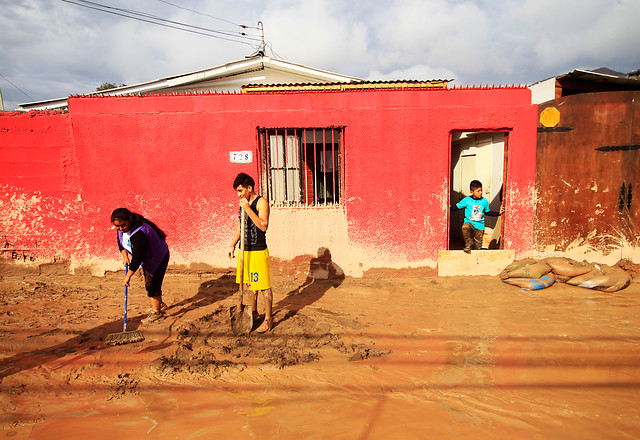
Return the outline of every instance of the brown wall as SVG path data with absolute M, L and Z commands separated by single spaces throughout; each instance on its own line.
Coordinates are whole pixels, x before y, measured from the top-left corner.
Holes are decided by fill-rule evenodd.
M 538 251 L 552 250 L 564 252 L 571 243 L 587 243 L 596 250 L 605 254 L 625 244 L 637 247 L 639 236 L 638 218 L 640 214 L 640 91 L 595 93 L 567 96 L 539 105 L 539 115 L 537 149 L 535 242 Z

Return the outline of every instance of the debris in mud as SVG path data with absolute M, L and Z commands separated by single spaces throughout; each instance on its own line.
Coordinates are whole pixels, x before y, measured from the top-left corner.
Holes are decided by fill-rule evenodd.
M 374 357 L 379 357 L 387 355 L 393 352 L 392 350 L 380 349 L 373 348 L 360 346 L 360 347 L 355 348 L 354 353 L 349 359 L 349 361 L 359 361 L 367 359 Z
M 280 369 L 289 366 L 291 366 L 303 363 L 309 363 L 321 359 L 321 355 L 309 351 L 297 350 L 293 350 L 285 348 L 275 348 L 266 354 L 266 363 L 275 365 Z
M 129 373 L 118 374 L 118 380 L 114 390 L 111 392 L 107 398 L 107 400 L 118 399 L 123 397 L 127 394 L 137 394 L 138 380 L 131 377 Z
M 159 376 L 168 377 L 180 374 L 189 374 L 215 378 L 230 370 L 241 371 L 251 365 L 264 367 L 268 365 L 278 369 L 319 361 L 328 348 L 347 355 L 351 361 L 383 356 L 390 353 L 390 350 L 377 349 L 362 341 L 346 345 L 340 333 L 353 330 L 357 323 L 343 319 L 338 321 L 334 315 L 323 314 L 319 317 L 302 313 L 280 315 L 276 312 L 276 326 L 271 332 L 263 335 L 252 333 L 238 337 L 232 333 L 227 316 L 217 311 L 206 315 L 193 322 L 179 327 L 176 331 L 177 346 L 173 355 L 160 357 L 151 367 Z
M 176 339 L 180 341 L 186 340 L 185 339 L 190 336 L 193 336 L 193 331 L 194 329 L 192 324 L 187 325 L 189 326 L 180 326 L 177 330 L 177 334 Z
M 177 352 L 169 357 L 163 356 L 159 358 L 149 366 L 158 376 L 165 377 L 171 377 L 180 374 L 184 374 L 200 376 L 206 376 L 212 378 L 216 378 L 229 371 L 241 371 L 245 369 L 246 365 L 242 363 L 236 363 L 226 360 L 217 360 L 212 353 L 204 352 L 199 352 L 186 358 Z
M 5 389 L 8 395 L 13 396 L 19 396 L 23 394 L 27 391 L 27 385 L 23 383 L 21 383 Z

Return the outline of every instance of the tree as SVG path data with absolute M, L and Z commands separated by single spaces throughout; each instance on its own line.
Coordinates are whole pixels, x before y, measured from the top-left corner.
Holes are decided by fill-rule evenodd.
M 111 89 L 118 87 L 122 87 L 127 85 L 123 83 L 119 86 L 113 83 L 104 82 L 99 86 L 96 89 L 96 91 L 103 91 Z

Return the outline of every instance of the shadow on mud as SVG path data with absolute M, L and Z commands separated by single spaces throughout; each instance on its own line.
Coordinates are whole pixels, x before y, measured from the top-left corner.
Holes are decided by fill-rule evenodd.
M 84 331 L 67 330 L 59 327 L 45 331 L 39 335 L 31 336 L 35 338 L 49 336 L 59 333 L 75 334 L 76 336 L 61 343 L 48 347 L 24 351 L 0 360 L 0 384 L 5 377 L 49 363 L 70 354 L 77 355 L 81 358 L 107 348 L 113 348 L 103 343 L 107 335 L 114 333 L 123 332 L 122 319 L 117 319 Z M 195 295 L 172 305 L 167 310 L 167 317 L 176 319 L 193 310 L 222 301 L 235 292 L 235 276 L 227 273 L 215 279 L 202 283 Z M 144 315 L 139 315 L 127 320 L 127 331 L 139 329 Z M 159 344 L 144 348 L 142 351 L 154 351 L 170 345 L 166 341 L 170 338 L 173 324 L 169 324 L 169 335 Z
M 320 247 L 317 252 L 318 256 L 310 260 L 307 277 L 304 283 L 297 288 L 287 293 L 285 298 L 276 303 L 273 308 L 276 316 L 280 316 L 284 312 L 284 316 L 274 320 L 274 325 L 276 326 L 294 316 L 305 307 L 321 299 L 328 290 L 332 288 L 336 288 L 341 285 L 345 278 L 344 272 L 332 259 L 331 253 L 328 248 Z
M 200 286 L 196 295 L 171 305 L 167 310 L 168 317 L 180 317 L 199 308 L 208 306 L 225 299 L 229 296 L 233 295 L 237 289 L 237 285 L 235 282 L 235 274 L 230 273 L 226 273 L 215 279 L 203 282 Z
M 171 321 L 168 326 L 169 331 L 165 338 L 156 344 L 145 347 L 141 352 L 150 352 L 164 349 L 171 345 L 170 339 L 174 330 L 174 326 L 178 321 L 182 317 L 188 313 L 200 308 L 209 306 L 216 303 L 224 300 L 228 297 L 233 295 L 237 289 L 237 285 L 235 282 L 235 274 L 229 272 L 218 277 L 218 278 L 206 281 L 201 284 L 196 295 L 169 306 L 166 311 L 166 318 Z

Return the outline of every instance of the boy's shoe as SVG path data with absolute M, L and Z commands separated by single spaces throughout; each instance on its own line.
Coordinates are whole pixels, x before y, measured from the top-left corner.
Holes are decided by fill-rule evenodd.
M 147 317 L 142 320 L 143 323 L 148 324 L 155 322 L 159 320 L 164 316 L 164 312 L 162 310 L 160 311 L 151 311 Z
M 470 246 L 466 246 L 463 250 L 465 253 L 470 254 L 471 252 L 471 248 Z
M 272 321 L 269 321 L 265 320 L 255 331 L 255 332 L 260 333 L 264 333 L 269 331 L 272 329 L 273 325 Z

